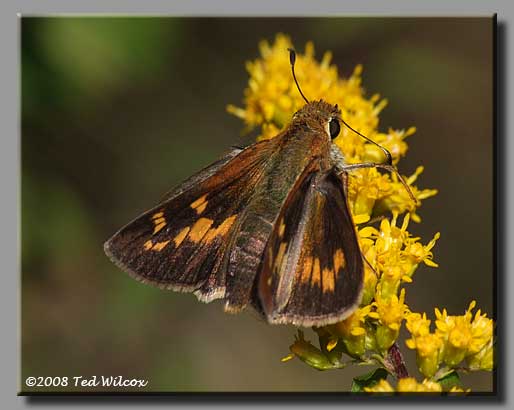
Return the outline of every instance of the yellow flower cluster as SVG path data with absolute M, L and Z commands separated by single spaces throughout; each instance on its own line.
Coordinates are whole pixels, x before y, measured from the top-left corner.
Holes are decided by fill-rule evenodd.
M 382 378 L 378 383 L 371 387 L 366 387 L 363 389 L 367 392 L 382 393 L 389 393 L 393 392 L 408 393 L 416 392 L 421 393 L 439 393 L 443 392 L 443 388 L 441 384 L 427 379 L 423 380 L 421 383 L 417 382 L 415 378 L 407 377 L 398 380 L 396 388 L 392 388 L 391 384 Z M 454 386 L 447 392 L 452 393 L 466 393 L 470 391 Z
M 361 250 L 365 259 L 364 287 L 361 305 L 350 317 L 340 323 L 316 329 L 320 343 L 319 349 L 304 339 L 300 332 L 284 361 L 296 357 L 320 370 L 345 367 L 341 359 L 343 353 L 361 363 L 382 365 L 387 368 L 388 352 L 398 339 L 402 323 L 406 320 L 412 338 L 407 341 L 408 348 L 416 349 L 419 370 L 428 378 L 434 378 L 442 362 L 451 367 L 465 359 L 471 369 L 490 369 L 492 365 L 492 322 L 478 311 L 471 321 L 471 307 L 463 317 L 450 316 L 437 310 L 436 333 L 429 333 L 430 321 L 422 314 L 411 312 L 406 303 L 406 293 L 401 284 L 412 282 L 415 271 L 421 263 L 431 267 L 439 266 L 433 261 L 432 250 L 440 235 L 436 233 L 426 245 L 408 232 L 409 221 L 420 222 L 420 217 L 415 213 L 423 200 L 436 194 L 436 189 L 418 189 L 414 184 L 424 169 L 420 165 L 412 176 L 403 177 L 418 203 L 414 202 L 396 174 L 382 173 L 376 168 L 359 169 L 349 173 L 348 190 L 348 202 L 358 234 Z M 343 118 L 357 130 L 390 151 L 395 165 L 406 154 L 408 147 L 405 139 L 415 133 L 415 127 L 399 130 L 379 131 L 379 114 L 388 102 L 376 94 L 367 99 L 361 84 L 362 67 L 357 65 L 349 78 L 340 78 L 336 67 L 331 64 L 331 52 L 325 53 L 319 63 L 314 57 L 314 45 L 307 42 L 304 54 L 297 54 L 296 75 L 305 95 L 312 100 L 322 99 L 341 108 Z M 293 46 L 288 36 L 278 34 L 273 45 L 264 40 L 259 45 L 261 57 L 246 64 L 250 79 L 244 95 L 244 109 L 229 104 L 226 110 L 244 120 L 247 131 L 260 126 L 259 139 L 273 138 L 290 122 L 294 113 L 305 104 L 293 80 L 287 50 Z M 340 134 L 334 141 L 339 147 L 348 163 L 384 162 L 383 154 L 375 145 L 371 144 L 346 127 L 342 127 Z M 410 378 L 399 380 L 397 391 L 442 391 L 435 378 L 420 383 Z M 372 389 L 394 390 L 386 381 L 382 381 Z M 403 218 L 399 225 L 400 214 Z
M 411 338 L 406 341 L 406 345 L 411 349 L 416 350 L 418 367 L 421 373 L 428 377 L 433 377 L 443 362 L 448 368 L 454 368 L 465 361 L 469 370 L 493 370 L 493 321 L 478 310 L 473 318 L 472 311 L 477 304 L 473 300 L 464 314 L 460 316 L 449 316 L 446 310 L 435 309 L 436 321 L 436 327 L 435 332 L 430 332 L 430 325 L 431 321 L 426 319 L 426 314 L 410 313 L 407 317 L 407 328 L 411 334 Z

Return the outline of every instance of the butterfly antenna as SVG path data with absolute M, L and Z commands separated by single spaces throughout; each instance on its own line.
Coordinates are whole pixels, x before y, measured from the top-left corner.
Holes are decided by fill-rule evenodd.
M 379 148 L 383 151 L 387 159 L 386 163 L 390 166 L 392 165 L 392 156 L 390 152 L 384 147 L 367 137 L 353 128 L 346 122 L 341 118 L 340 118 L 343 124 L 351 130 L 369 142 L 373 144 Z
M 309 103 L 309 101 L 305 96 L 302 91 L 296 77 L 294 67 L 296 59 L 296 55 L 295 51 L 291 48 L 287 48 L 290 54 L 290 61 L 292 72 L 293 77 L 297 87 L 301 95 L 306 102 Z

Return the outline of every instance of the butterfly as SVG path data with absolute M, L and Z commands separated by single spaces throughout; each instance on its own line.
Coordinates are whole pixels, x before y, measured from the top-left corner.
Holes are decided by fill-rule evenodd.
M 362 295 L 364 264 L 356 231 L 347 202 L 346 185 L 347 172 L 355 168 L 380 167 L 395 172 L 389 152 L 382 147 L 388 158 L 388 164 L 347 164 L 339 148 L 332 142 L 339 134 L 342 123 L 358 133 L 343 120 L 339 108 L 322 100 L 310 102 L 303 94 L 295 76 L 295 52 L 289 49 L 292 74 L 298 89 L 306 103 L 293 117 L 290 124 L 274 138 L 258 142 L 244 148 L 234 148 L 220 159 L 188 179 L 165 196 L 161 202 L 119 230 L 104 245 L 105 252 L 115 264 L 141 282 L 176 291 L 194 293 L 203 303 L 223 298 L 225 311 L 235 313 L 252 306 L 271 324 L 293 324 L 299 326 L 321 326 L 344 320 L 358 307 Z

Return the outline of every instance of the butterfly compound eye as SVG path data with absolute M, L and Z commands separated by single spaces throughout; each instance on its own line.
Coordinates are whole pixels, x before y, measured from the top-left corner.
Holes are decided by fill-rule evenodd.
M 334 118 L 330 120 L 329 125 L 329 129 L 330 135 L 332 139 L 336 138 L 339 134 L 340 130 L 340 125 L 338 120 Z

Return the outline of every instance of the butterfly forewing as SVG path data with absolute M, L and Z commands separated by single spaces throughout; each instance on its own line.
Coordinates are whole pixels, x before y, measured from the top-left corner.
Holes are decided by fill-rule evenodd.
M 192 177 L 175 190 L 166 195 L 165 200 L 130 223 L 114 235 L 105 245 L 105 250 L 114 262 L 140 281 L 179 291 L 196 291 L 198 297 L 206 301 L 223 296 L 225 291 L 226 249 L 231 241 L 231 237 L 239 222 L 239 216 L 249 200 L 252 191 L 247 188 L 259 180 L 265 163 L 269 157 L 273 142 L 264 141 L 247 148 L 241 152 L 234 151 L 221 160 Z
M 291 323 L 304 326 L 319 326 L 340 321 L 349 315 L 359 303 L 362 285 L 363 264 L 354 226 L 348 210 L 341 180 L 334 171 L 309 173 L 302 181 L 297 189 L 292 190 L 281 212 L 267 246 L 260 276 L 258 294 L 269 323 Z

